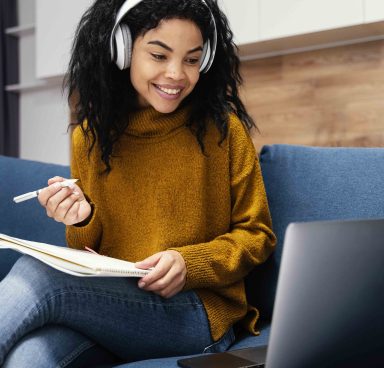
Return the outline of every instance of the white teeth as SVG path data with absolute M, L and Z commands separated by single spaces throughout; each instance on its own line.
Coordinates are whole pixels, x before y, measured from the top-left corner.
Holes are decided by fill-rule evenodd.
M 180 93 L 181 89 L 170 89 L 164 88 L 160 86 L 157 86 L 157 88 L 158 88 L 162 91 L 170 95 L 175 95 Z

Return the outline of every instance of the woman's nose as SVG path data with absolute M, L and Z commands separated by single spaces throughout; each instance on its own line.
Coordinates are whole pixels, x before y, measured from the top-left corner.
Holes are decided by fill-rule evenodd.
M 184 70 L 183 65 L 178 62 L 170 62 L 167 66 L 166 73 L 166 77 L 172 79 L 176 80 L 180 80 L 184 78 Z

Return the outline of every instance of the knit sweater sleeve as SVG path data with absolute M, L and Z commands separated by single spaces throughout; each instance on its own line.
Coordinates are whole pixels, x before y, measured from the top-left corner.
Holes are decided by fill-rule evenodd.
M 71 177 L 79 179 L 78 185 L 82 190 L 88 201 L 92 207 L 91 219 L 87 219 L 86 224 L 77 224 L 66 227 L 66 238 L 68 246 L 72 248 L 83 249 L 86 247 L 93 249 L 98 249 L 102 232 L 102 227 L 98 212 L 98 207 L 92 201 L 90 184 L 92 181 L 89 174 L 90 166 L 87 149 L 88 145 L 79 126 L 74 131 L 72 137 L 71 171 Z
M 229 136 L 231 196 L 232 200 L 231 227 L 229 232 L 221 235 L 209 242 L 185 246 L 173 249 L 179 252 L 184 258 L 187 269 L 187 278 L 185 289 L 221 287 L 234 283 L 245 277 L 249 271 L 257 265 L 265 261 L 273 250 L 276 240 L 275 236 L 272 231 L 272 225 L 261 170 L 251 138 L 239 120 L 232 115 L 230 122 Z

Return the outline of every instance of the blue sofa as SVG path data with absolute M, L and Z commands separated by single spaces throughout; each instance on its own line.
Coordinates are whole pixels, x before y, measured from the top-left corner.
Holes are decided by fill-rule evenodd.
M 250 301 L 259 308 L 261 315 L 259 336 L 251 336 L 244 332 L 240 334 L 231 349 L 236 349 L 251 346 L 262 346 L 267 344 L 285 229 L 290 222 L 341 219 L 384 218 L 384 148 L 325 148 L 283 145 L 264 146 L 259 155 L 275 232 L 278 238 L 277 249 L 266 263 L 256 268 L 246 279 L 247 294 Z M 57 175 L 69 177 L 69 167 L 4 157 L 0 157 L 0 232 L 18 237 L 55 244 L 65 245 L 64 226 L 47 218 L 44 211 L 34 199 L 17 205 L 13 204 L 12 199 L 16 195 L 45 186 L 48 178 Z M 178 356 L 123 364 L 118 367 L 135 368 L 148 368 L 177 367 Z M 14 251 L 0 251 L 0 279 L 5 276 L 18 256 Z

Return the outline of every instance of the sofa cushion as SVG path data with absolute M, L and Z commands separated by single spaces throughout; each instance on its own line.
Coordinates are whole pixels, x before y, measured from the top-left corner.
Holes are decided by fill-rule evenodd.
M 13 197 L 28 192 L 47 186 L 47 180 L 55 175 L 69 177 L 69 167 L 1 156 L 0 157 L 0 232 L 9 235 L 21 238 L 60 245 L 65 245 L 65 226 L 48 218 L 45 211 L 35 198 L 18 204 L 13 203 Z M 2 250 L 0 258 L 0 280 L 8 273 L 10 268 L 19 255 L 15 251 Z
M 246 281 L 248 297 L 251 302 L 260 309 L 261 317 L 267 319 L 271 318 L 285 231 L 287 226 L 291 222 L 299 222 L 321 220 L 384 218 L 384 148 L 326 148 L 283 145 L 264 146 L 260 155 L 260 160 L 273 222 L 273 227 L 278 239 L 276 250 L 266 263 L 256 268 L 248 277 Z

